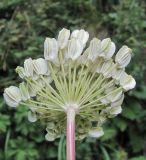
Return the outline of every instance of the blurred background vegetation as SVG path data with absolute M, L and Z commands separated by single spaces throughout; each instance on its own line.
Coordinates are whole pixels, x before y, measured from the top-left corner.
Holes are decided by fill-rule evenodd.
M 105 124 L 105 135 L 99 140 L 87 138 L 81 142 L 77 142 L 77 160 L 146 160 L 146 1 L 144 0 L 59 0 L 1 0 L 0 3 L 0 94 L 1 92 L 0 101 L 0 160 L 57 160 L 57 151 L 59 140 L 52 142 L 46 142 L 44 137 L 45 133 L 45 128 L 36 123 L 29 123 L 27 119 L 27 115 L 26 109 L 21 106 L 17 108 L 17 110 L 7 107 L 4 102 L 2 95 L 4 88 L 11 84 L 15 84 L 19 81 L 14 70 L 16 66 L 22 64 L 25 58 L 32 57 L 34 58 L 42 56 L 43 50 L 43 43 L 46 36 L 52 37 L 56 36 L 57 32 L 63 27 L 73 30 L 79 28 L 83 28 L 90 32 L 91 37 L 96 36 L 100 38 L 111 37 L 118 47 L 125 44 L 133 49 L 133 58 L 131 64 L 126 70 L 136 78 L 137 84 L 136 89 L 127 93 L 123 106 L 123 111 L 121 115 Z

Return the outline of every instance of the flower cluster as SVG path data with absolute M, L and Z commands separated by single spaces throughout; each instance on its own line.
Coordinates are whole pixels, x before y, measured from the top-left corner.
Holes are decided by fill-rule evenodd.
M 124 98 L 124 93 L 135 87 L 136 83 L 133 77 L 125 72 L 125 68 L 129 63 L 131 59 L 132 50 L 126 46 L 124 46 L 114 55 L 116 48 L 115 44 L 108 38 L 102 40 L 95 38 L 91 40 L 87 48 L 86 44 L 89 38 L 89 34 L 84 30 L 75 30 L 71 33 L 68 29 L 63 28 L 59 33 L 57 39 L 53 38 L 46 38 L 44 45 L 44 58 L 33 59 L 29 58 L 24 61 L 24 67 L 17 66 L 16 71 L 23 82 L 19 84 L 19 87 L 11 86 L 4 90 L 4 97 L 7 104 L 12 107 L 15 107 L 21 104 L 29 107 L 28 116 L 29 121 L 34 122 L 38 120 L 45 122 L 47 127 L 46 128 L 47 133 L 46 138 L 47 140 L 52 141 L 66 132 L 66 113 L 69 107 L 72 107 L 76 112 L 76 139 L 82 139 L 88 136 L 95 137 L 99 137 L 103 135 L 102 124 L 109 118 L 111 118 L 119 114 L 122 110 L 121 106 Z

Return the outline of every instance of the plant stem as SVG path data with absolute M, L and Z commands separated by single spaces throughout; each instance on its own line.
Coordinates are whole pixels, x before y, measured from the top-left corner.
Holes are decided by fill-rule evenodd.
M 62 136 L 61 137 L 58 148 L 58 160 L 62 160 L 63 158 L 63 147 L 64 139 L 64 135 Z
M 7 158 L 8 147 L 8 144 L 10 137 L 11 130 L 9 129 L 7 133 L 4 147 L 4 152 L 5 160 L 7 160 L 8 156 Z
M 70 106 L 67 111 L 67 151 L 66 149 L 67 153 L 67 160 L 75 160 L 75 113 L 76 115 L 75 109 L 71 106 Z

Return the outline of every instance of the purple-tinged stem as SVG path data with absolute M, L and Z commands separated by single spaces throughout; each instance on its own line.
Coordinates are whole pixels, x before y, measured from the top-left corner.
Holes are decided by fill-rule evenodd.
M 67 149 L 67 160 L 75 160 L 75 155 L 76 157 L 75 152 L 75 113 L 76 115 L 75 109 L 74 109 L 70 107 L 67 111 L 67 147 L 66 145 Z

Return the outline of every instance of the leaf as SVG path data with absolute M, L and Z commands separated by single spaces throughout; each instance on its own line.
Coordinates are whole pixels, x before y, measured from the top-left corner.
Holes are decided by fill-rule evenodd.
M 127 117 L 125 118 L 132 120 L 141 118 L 143 116 L 143 112 L 142 109 L 141 104 L 136 101 L 132 102 L 133 101 L 129 102 L 130 104 L 125 107 L 124 108 L 122 113 L 123 117 Z
M 112 128 L 114 129 L 110 128 L 105 129 L 107 128 L 104 129 L 104 134 L 101 138 L 102 141 L 105 141 L 111 139 L 116 136 L 117 132 L 114 128 Z
M 142 156 L 140 156 L 138 157 L 131 158 L 128 160 L 145 160 L 146 158 L 146 157 Z
M 2 132 L 6 132 L 7 128 L 10 124 L 10 120 L 8 115 L 6 115 L 0 114 L 0 134 Z
M 129 134 L 130 142 L 129 142 L 132 148 L 134 153 L 136 153 L 140 151 L 144 148 L 144 136 L 143 136 L 138 132 L 137 131 L 135 128 L 130 128 Z
M 103 151 L 104 159 L 105 160 L 111 160 L 109 155 L 107 151 L 104 147 L 101 147 L 102 153 Z
M 125 120 L 121 118 L 115 118 L 114 120 L 113 118 L 113 122 L 121 131 L 125 131 L 126 127 L 127 129 L 127 124 L 126 120 Z
M 18 150 L 16 157 L 16 160 L 25 160 L 26 159 L 26 155 L 27 153 L 26 152 L 22 150 Z
M 146 99 L 146 86 L 141 86 L 141 89 L 140 90 L 136 90 L 131 93 L 132 96 L 134 96 L 139 99 Z

